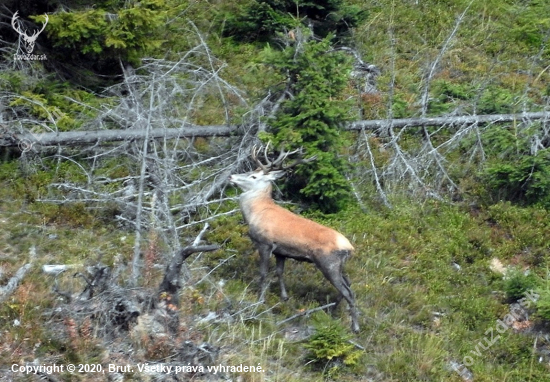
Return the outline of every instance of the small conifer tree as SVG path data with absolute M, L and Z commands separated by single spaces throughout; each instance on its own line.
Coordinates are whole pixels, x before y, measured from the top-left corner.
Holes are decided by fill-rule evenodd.
M 238 10 L 232 8 L 232 12 L 224 14 L 223 28 L 223 34 L 239 41 L 254 41 L 265 42 L 272 41 L 277 34 L 293 28 L 298 24 L 310 27 L 317 36 L 325 37 L 334 32 L 339 39 L 345 39 L 349 37 L 350 29 L 357 25 L 367 17 L 367 12 L 360 7 L 341 0 L 318 0 L 314 2 L 307 2 L 291 0 L 255 0 Z
M 344 143 L 340 128 L 350 117 L 350 104 L 342 99 L 342 93 L 346 85 L 350 68 L 350 59 L 344 53 L 334 50 L 331 45 L 331 35 L 320 41 L 312 38 L 289 45 L 282 51 L 276 51 L 266 47 L 266 61 L 285 77 L 284 89 L 279 89 L 286 92 L 290 95 L 281 105 L 273 120 L 269 121 L 271 129 L 263 138 L 271 140 L 276 148 L 286 144 L 285 149 L 303 148 L 308 156 L 317 155 L 317 160 L 301 167 L 287 181 L 287 192 L 326 213 L 335 212 L 343 208 L 349 199 L 350 187 L 344 175 L 346 163 L 340 155 Z

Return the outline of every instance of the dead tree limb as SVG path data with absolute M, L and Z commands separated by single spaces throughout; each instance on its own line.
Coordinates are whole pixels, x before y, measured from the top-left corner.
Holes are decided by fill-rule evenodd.
M 336 304 L 337 303 L 333 302 L 322 306 L 307 310 L 308 311 L 301 312 L 281 321 L 277 322 L 278 326 L 295 319 L 299 317 L 305 316 L 320 310 L 327 309 L 332 307 L 336 305 Z
M 33 134 L 29 133 L 10 133 L 5 130 L 0 130 L 0 146 L 21 146 L 21 143 L 26 143 L 30 145 L 39 145 L 43 146 L 60 145 L 74 146 L 85 145 L 95 143 L 125 141 L 135 139 L 139 140 L 144 139 L 147 133 L 147 129 L 114 129 L 110 130 L 75 131 L 61 132 L 54 132 Z M 169 139 L 184 137 L 198 137 L 229 136 L 236 132 L 237 128 L 234 126 L 215 125 L 213 126 L 187 126 L 180 128 L 154 128 L 149 130 L 148 134 L 149 138 L 156 139 L 160 139 L 164 138 Z
M 493 124 L 527 120 L 543 120 L 547 121 L 550 120 L 550 112 L 533 112 L 529 113 L 507 114 L 483 115 L 472 115 L 460 116 L 438 117 L 412 118 L 396 119 L 370 120 L 356 121 L 346 127 L 347 130 L 374 130 L 389 126 L 396 128 L 411 127 L 434 126 L 450 126 L 491 123 Z
M 169 293 L 172 297 L 171 302 L 177 305 L 177 291 L 181 288 L 180 275 L 181 269 L 184 262 L 188 257 L 194 253 L 201 252 L 206 252 L 215 251 L 221 247 L 217 245 L 208 245 L 198 246 L 192 245 L 194 246 L 188 246 L 178 251 L 171 261 L 166 267 L 164 278 L 159 287 L 159 295 L 163 293 Z
M 36 257 L 36 249 L 33 245 L 30 250 L 30 261 L 26 264 L 19 268 L 16 272 L 14 276 L 12 276 L 5 286 L 0 287 L 0 303 L 4 302 L 17 288 L 19 284 L 33 265 L 34 258 Z
M 86 131 L 76 131 L 34 134 L 10 132 L 9 128 L 5 125 L 0 131 L 0 146 L 13 147 L 19 146 L 21 147 L 61 145 L 74 146 L 98 143 L 145 139 L 146 135 L 151 139 L 163 139 L 224 136 L 241 135 L 245 133 L 237 126 L 213 125 L 211 126 L 185 126 L 181 128 L 151 128 L 147 134 L 147 129 L 121 129 Z M 454 116 L 414 118 L 370 120 L 356 121 L 346 126 L 344 130 L 376 130 L 390 126 L 395 128 L 410 127 L 439 126 L 454 126 L 468 124 L 484 124 L 489 123 L 494 124 L 521 121 L 550 120 L 550 112 L 529 112 L 531 113 Z
M 9 279 L 8 283 L 4 286 L 0 287 L 0 303 L 6 300 L 17 288 L 17 287 L 31 267 L 32 265 L 31 263 L 27 263 L 18 269 L 14 276 Z

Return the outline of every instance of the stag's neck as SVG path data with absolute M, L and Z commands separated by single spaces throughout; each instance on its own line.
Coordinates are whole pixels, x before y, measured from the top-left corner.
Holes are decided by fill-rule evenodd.
M 271 196 L 272 188 L 270 185 L 269 187 L 261 190 L 254 190 L 243 192 L 240 196 L 239 200 L 241 209 L 244 217 L 247 223 L 250 223 L 253 210 L 261 205 L 265 206 L 271 204 L 275 204 Z

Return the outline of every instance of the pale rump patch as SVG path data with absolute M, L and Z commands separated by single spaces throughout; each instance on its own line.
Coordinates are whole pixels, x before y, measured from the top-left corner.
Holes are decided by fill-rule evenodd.
M 351 244 L 347 238 L 342 235 L 338 233 L 336 241 L 337 242 L 337 246 L 339 249 L 354 250 L 354 248 Z

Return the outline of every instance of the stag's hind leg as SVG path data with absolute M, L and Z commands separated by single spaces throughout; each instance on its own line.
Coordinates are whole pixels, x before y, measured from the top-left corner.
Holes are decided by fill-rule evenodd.
M 331 283 L 339 292 L 341 296 L 337 301 L 337 305 L 341 301 L 342 297 L 348 302 L 351 320 L 352 320 L 352 329 L 354 332 L 358 332 L 359 328 L 357 316 L 357 312 L 355 304 L 355 298 L 353 292 L 349 286 L 344 280 L 343 276 L 336 274 L 330 274 L 328 278 Z
M 351 293 L 353 295 L 354 295 L 352 290 L 351 289 L 351 283 L 348 278 L 344 273 L 342 273 L 342 277 L 344 282 L 344 284 Z M 335 302 L 335 304 L 333 308 L 334 310 L 337 308 L 344 296 L 340 293 Z
M 359 328 L 354 294 L 350 287 L 350 281 L 343 273 L 343 264 L 348 251 L 344 251 L 347 253 L 342 254 L 338 253 L 334 253 L 335 256 L 331 257 L 323 262 L 321 262 L 317 265 L 324 275 L 335 288 L 337 289 L 341 296 L 337 299 L 337 305 L 342 298 L 343 297 L 348 302 L 352 324 L 352 329 L 354 332 L 358 332 Z M 337 256 L 342 255 L 344 256 Z

